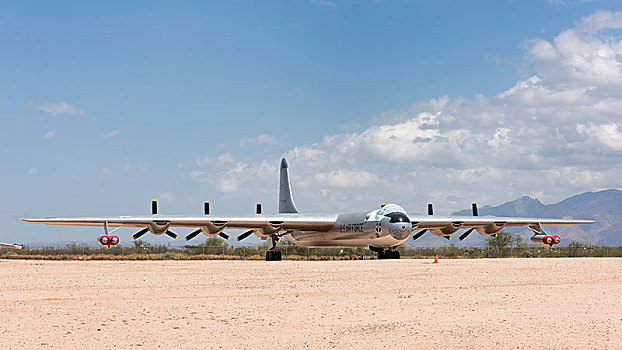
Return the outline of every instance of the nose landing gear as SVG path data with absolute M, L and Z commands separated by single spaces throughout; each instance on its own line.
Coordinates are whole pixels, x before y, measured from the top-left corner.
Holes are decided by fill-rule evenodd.
M 399 251 L 391 249 L 383 249 L 378 252 L 378 259 L 400 259 L 400 255 Z

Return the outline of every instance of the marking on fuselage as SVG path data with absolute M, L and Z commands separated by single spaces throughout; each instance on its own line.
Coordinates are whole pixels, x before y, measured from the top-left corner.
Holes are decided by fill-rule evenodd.
M 341 233 L 345 233 L 349 232 L 353 233 L 360 232 L 360 233 L 364 232 L 363 227 L 364 223 L 356 223 L 354 224 L 344 224 L 340 225 L 339 229 Z

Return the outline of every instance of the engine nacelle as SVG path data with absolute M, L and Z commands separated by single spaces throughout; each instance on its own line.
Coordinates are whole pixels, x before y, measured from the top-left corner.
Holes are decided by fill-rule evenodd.
M 98 241 L 99 243 L 108 247 L 116 245 L 119 243 L 119 239 L 118 236 L 112 235 L 103 235 L 99 237 Z
M 559 244 L 561 241 L 560 237 L 555 235 L 535 235 L 531 237 L 532 242 L 546 246 L 551 247 L 556 244 Z

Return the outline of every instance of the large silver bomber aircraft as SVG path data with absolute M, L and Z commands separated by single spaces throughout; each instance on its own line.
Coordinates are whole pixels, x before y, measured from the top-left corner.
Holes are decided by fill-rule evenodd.
M 204 216 L 170 216 L 157 214 L 157 202 L 152 202 L 152 216 L 140 216 L 22 219 L 24 223 L 56 225 L 99 226 L 104 227 L 104 235 L 100 237 L 99 242 L 108 246 L 118 244 L 118 237 L 109 235 L 108 227 L 134 227 L 142 229 L 131 237 L 137 239 L 148 232 L 155 235 L 165 234 L 176 239 L 177 235 L 169 229 L 173 227 L 197 228 L 185 237 L 187 241 L 202 233 L 207 236 L 219 236 L 228 239 L 228 235 L 223 232 L 224 228 L 249 230 L 236 237 L 239 242 L 252 234 L 268 240 L 270 249 L 266 253 L 266 261 L 281 260 L 281 252 L 276 249 L 278 240 L 282 237 L 298 245 L 306 247 L 364 247 L 378 253 L 378 259 L 399 259 L 399 253 L 395 248 L 404 243 L 415 230 L 412 240 L 419 238 L 426 232 L 448 239 L 460 229 L 468 229 L 458 237 L 461 241 L 474 231 L 487 236 L 493 236 L 504 227 L 528 226 L 533 232 L 532 242 L 551 247 L 561 241 L 559 237 L 546 234 L 542 225 L 590 224 L 594 221 L 533 218 L 478 216 L 477 207 L 473 202 L 473 216 L 433 216 L 432 204 L 428 204 L 428 215 L 410 214 L 397 204 L 388 204 L 367 212 L 356 212 L 336 214 L 307 214 L 299 213 L 294 203 L 291 190 L 288 163 L 282 158 L 280 169 L 279 214 L 262 216 L 259 202 L 257 208 L 257 214 L 249 216 L 235 216 L 211 215 L 209 211 L 209 202 L 205 202 Z

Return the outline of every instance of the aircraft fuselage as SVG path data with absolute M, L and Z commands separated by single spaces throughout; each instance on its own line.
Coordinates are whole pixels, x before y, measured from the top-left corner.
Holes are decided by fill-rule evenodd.
M 383 215 L 376 210 L 369 213 L 363 212 L 346 213 L 338 215 L 337 219 L 332 229 L 324 232 L 290 232 L 283 236 L 288 240 L 298 245 L 311 248 L 324 247 L 367 247 L 371 246 L 381 248 L 390 248 L 400 245 L 408 239 L 412 230 L 412 226 L 405 214 L 400 218 L 396 219 Z

